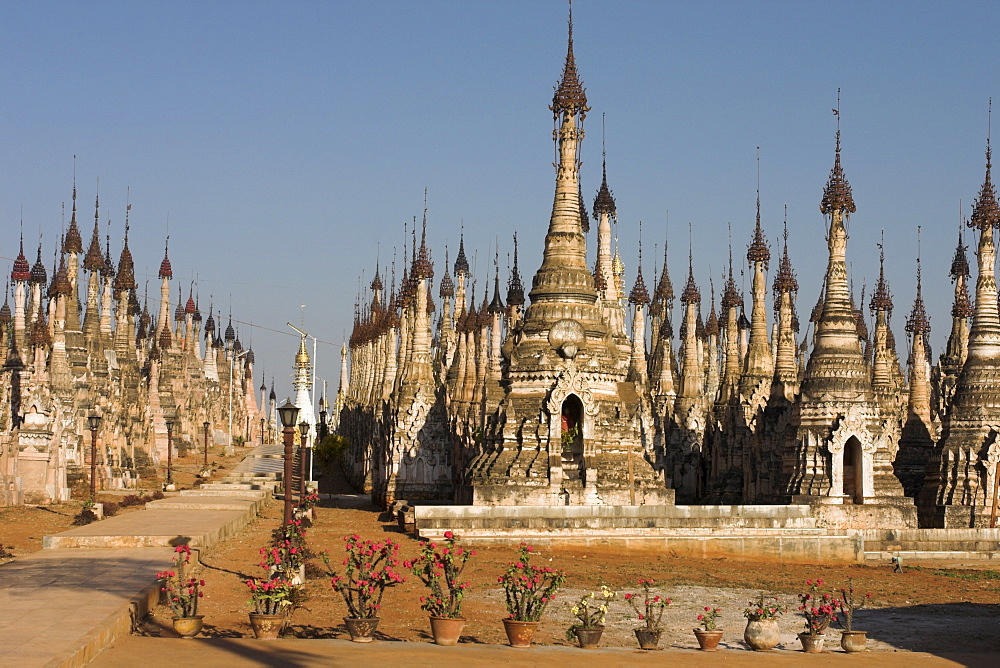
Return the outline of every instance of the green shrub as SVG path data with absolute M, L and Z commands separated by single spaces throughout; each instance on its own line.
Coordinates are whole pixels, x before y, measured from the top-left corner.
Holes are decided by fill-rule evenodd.
M 349 445 L 349 439 L 344 436 L 333 434 L 329 434 L 320 442 L 315 445 L 313 454 L 316 467 L 322 471 L 330 471 L 338 460 L 344 455 Z

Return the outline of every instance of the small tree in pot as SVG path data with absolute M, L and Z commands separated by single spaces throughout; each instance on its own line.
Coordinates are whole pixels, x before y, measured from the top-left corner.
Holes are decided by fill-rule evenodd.
M 637 614 L 639 621 L 644 621 L 644 627 L 633 629 L 641 649 L 655 649 L 658 645 L 662 631 L 662 618 L 667 607 L 672 603 L 671 599 L 662 596 L 656 592 L 655 582 L 652 578 L 646 579 L 641 578 L 636 582 L 643 590 L 641 594 L 629 593 L 625 594 L 624 598 Z
M 722 636 L 723 631 L 717 627 L 717 620 L 723 610 L 710 606 L 705 606 L 703 612 L 697 615 L 697 619 L 701 627 L 693 630 L 699 643 L 700 649 L 704 651 L 716 651 Z
M 429 588 L 429 595 L 420 597 L 422 609 L 429 613 L 434 642 L 439 645 L 452 646 L 457 643 L 465 624 L 461 611 L 464 595 L 469 586 L 467 582 L 461 581 L 461 575 L 468 560 L 477 553 L 455 545 L 460 538 L 451 531 L 445 531 L 444 543 L 424 542 L 421 548 L 421 554 L 411 562 L 404 561 L 403 565 L 411 570 Z
M 836 616 L 838 623 L 842 628 L 841 645 L 845 652 L 852 653 L 865 651 L 867 642 L 866 631 L 857 631 L 853 629 L 853 616 L 855 612 L 867 606 L 872 601 L 870 592 L 860 597 L 855 594 L 853 583 L 853 578 L 848 578 L 848 587 L 840 589 L 840 596 L 836 603 L 838 610 Z
M 333 589 L 342 595 L 350 616 L 343 618 L 353 641 L 358 642 L 370 642 L 380 620 L 379 615 L 385 589 L 405 581 L 395 570 L 399 563 L 397 559 L 398 545 L 388 538 L 384 542 L 363 540 L 356 534 L 345 538 L 344 574 L 340 575 L 331 568 L 327 553 L 321 555 L 326 565 Z
M 818 653 L 822 651 L 825 632 L 834 618 L 836 611 L 836 602 L 832 594 L 819 591 L 819 587 L 823 585 L 823 579 L 814 580 L 805 581 L 809 591 L 799 594 L 800 605 L 798 609 L 803 615 L 805 619 L 805 630 L 798 635 L 806 653 Z
M 571 609 L 575 617 L 574 623 L 569 626 L 566 633 L 567 640 L 577 639 L 580 648 L 589 649 L 597 647 L 604 629 L 604 624 L 609 604 L 618 594 L 603 584 L 599 595 L 592 592 L 584 595 Z
M 532 637 L 545 610 L 567 578 L 566 572 L 546 566 L 540 567 L 530 563 L 535 549 L 531 546 L 521 542 L 519 549 L 519 556 L 517 560 L 510 563 L 505 573 L 498 578 L 498 582 L 504 589 L 508 613 L 508 617 L 503 620 L 510 645 L 514 647 L 530 647 Z

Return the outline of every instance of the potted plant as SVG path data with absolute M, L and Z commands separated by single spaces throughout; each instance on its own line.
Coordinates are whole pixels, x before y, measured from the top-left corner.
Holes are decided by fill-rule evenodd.
M 295 606 L 301 589 L 282 578 L 261 579 L 251 578 L 245 582 L 251 594 L 250 602 L 254 611 L 249 614 L 249 620 L 256 639 L 272 639 L 277 638 L 284 627 L 288 617 L 288 612 Z
M 597 647 L 604 629 L 604 625 L 609 603 L 618 595 L 607 586 L 602 585 L 600 594 L 588 593 L 581 597 L 578 603 L 571 608 L 575 618 L 574 623 L 569 626 L 566 633 L 566 639 L 571 640 L 576 639 L 580 647 L 584 649 L 592 649 Z
M 782 604 L 778 598 L 773 596 L 766 596 L 762 591 L 757 599 L 749 601 L 744 611 L 744 615 L 748 621 L 744 634 L 744 639 L 748 646 L 755 651 L 762 651 L 771 649 L 780 642 L 780 635 L 778 620 L 786 610 L 786 606 Z
M 402 562 L 429 588 L 429 595 L 420 597 L 422 609 L 428 612 L 434 641 L 437 645 L 452 646 L 457 644 L 466 621 L 461 613 L 461 605 L 469 583 L 460 581 L 465 564 L 476 552 L 455 545 L 460 538 L 447 530 L 444 534 L 444 543 L 440 546 L 434 542 L 423 542 L 420 555 L 411 562 Z
M 273 541 L 271 547 L 261 548 L 260 552 L 263 558 L 259 565 L 268 570 L 269 578 L 282 578 L 288 580 L 291 584 L 298 585 L 305 584 L 305 560 L 309 555 L 305 537 L 305 529 L 301 520 L 293 520 L 290 524 L 281 526 L 273 531 Z
M 836 601 L 830 593 L 819 593 L 819 587 L 823 585 L 823 579 L 805 581 L 809 591 L 799 594 L 800 604 L 799 608 L 805 619 L 805 630 L 798 634 L 804 652 L 811 653 L 818 653 L 822 652 L 826 631 L 834 617 L 836 610 Z
M 381 542 L 364 540 L 355 534 L 344 538 L 345 544 L 344 574 L 340 575 L 331 569 L 328 556 L 324 553 L 322 557 L 326 565 L 333 589 L 340 593 L 346 604 L 349 616 L 343 619 L 353 642 L 370 642 L 380 620 L 379 613 L 385 589 L 405 581 L 395 570 L 399 563 L 397 559 L 398 545 L 390 539 Z
M 298 508 L 310 521 L 316 518 L 313 508 L 320 502 L 320 497 L 318 493 L 314 491 L 310 491 L 299 500 Z
M 519 547 L 519 556 L 517 560 L 510 563 L 505 573 L 497 579 L 504 589 L 508 615 L 503 621 L 510 645 L 514 647 L 523 648 L 530 647 L 532 638 L 546 608 L 566 579 L 566 572 L 546 566 L 540 567 L 530 563 L 533 547 L 522 542 Z
M 183 638 L 192 638 L 202 630 L 203 616 L 197 614 L 198 600 L 204 595 L 199 589 L 205 585 L 205 581 L 187 576 L 186 570 L 190 562 L 191 550 L 187 544 L 175 547 L 174 569 L 157 573 L 157 577 L 161 584 L 161 591 L 173 613 L 172 620 L 174 631 Z
M 624 598 L 637 614 L 639 621 L 644 621 L 644 626 L 633 630 L 641 649 L 652 650 L 657 648 L 663 630 L 661 624 L 663 615 L 667 606 L 671 604 L 671 599 L 663 597 L 655 592 L 655 583 L 653 579 L 640 579 L 636 582 L 643 590 L 642 594 L 626 593 Z
M 701 627 L 693 629 L 702 651 L 716 651 L 723 634 L 723 630 L 717 627 L 718 623 L 717 620 L 721 613 L 721 608 L 717 608 L 710 606 L 705 606 L 703 612 L 697 615 L 697 619 Z
M 862 597 L 858 598 L 855 593 L 853 586 L 853 578 L 848 578 L 848 587 L 840 589 L 840 598 L 836 602 L 838 610 L 836 617 L 839 624 L 842 628 L 841 647 L 845 652 L 852 653 L 865 651 L 867 642 L 866 631 L 857 631 L 853 629 L 853 616 L 854 612 L 863 608 L 871 601 L 871 594 L 869 593 Z

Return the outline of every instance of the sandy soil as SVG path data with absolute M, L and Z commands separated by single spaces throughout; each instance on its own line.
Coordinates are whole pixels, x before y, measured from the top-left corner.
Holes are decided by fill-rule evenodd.
M 74 518 L 80 511 L 90 492 L 82 486 L 73 490 L 74 498 L 64 503 L 42 506 L 0 507 L 0 544 L 4 549 L 0 551 L 0 565 L 11 559 L 4 554 L 12 554 L 14 558 L 42 549 L 42 540 L 44 536 L 58 533 L 70 528 Z M 178 489 L 195 487 L 203 462 L 203 453 L 194 453 L 189 456 L 174 458 L 173 477 Z M 152 491 L 161 489 L 165 469 L 160 469 L 158 477 L 142 479 L 137 490 L 98 491 L 96 501 L 101 502 L 120 502 L 124 496 L 132 494 L 149 496 Z M 247 449 L 238 449 L 237 453 L 229 457 L 224 457 L 219 449 L 210 453 L 209 462 L 214 471 L 213 478 L 218 478 L 246 456 Z M 143 505 L 119 508 L 118 514 L 141 510 Z
M 542 644 L 570 644 L 562 636 L 573 618 L 569 610 L 576 597 L 605 583 L 621 592 L 634 591 L 636 578 L 652 577 L 663 584 L 663 592 L 674 600 L 664 619 L 669 630 L 660 643 L 666 647 L 697 647 L 692 631 L 697 613 L 705 604 L 723 608 L 724 647 L 742 648 L 743 606 L 760 590 L 779 595 L 793 609 L 798 605 L 795 596 L 808 578 L 822 578 L 835 587 L 854 577 L 856 590 L 873 593 L 874 607 L 858 612 L 854 627 L 869 631 L 871 649 L 883 651 L 953 651 L 958 643 L 965 652 L 1000 652 L 1000 572 L 981 568 L 909 567 L 904 574 L 893 574 L 889 566 L 815 565 L 720 558 L 711 560 L 688 558 L 653 552 L 567 548 L 554 548 L 541 551 L 538 561 L 569 572 L 565 589 L 547 612 L 535 641 Z M 257 520 L 240 535 L 204 555 L 200 574 L 207 582 L 201 611 L 206 618 L 204 635 L 211 637 L 253 637 L 247 620 L 248 600 L 243 578 L 261 575 L 259 552 L 281 520 L 281 502 L 271 501 Z M 370 539 L 391 538 L 401 544 L 400 559 L 414 558 L 419 544 L 367 503 L 367 497 L 351 495 L 341 486 L 317 510 L 316 524 L 306 534 L 312 551 L 329 550 L 333 564 L 340 564 L 344 536 L 355 533 Z M 503 593 L 495 581 L 515 554 L 515 547 L 481 547 L 465 571 L 472 588 L 463 608 L 467 620 L 463 643 L 506 643 L 500 620 L 505 615 Z M 321 559 L 308 562 L 307 602 L 293 616 L 285 637 L 314 638 L 348 638 L 341 619 L 347 610 L 325 576 Z M 429 638 L 427 617 L 418 604 L 424 587 L 412 576 L 404 583 L 386 592 L 379 639 L 425 643 Z M 632 629 L 640 625 L 623 600 L 612 603 L 602 646 L 635 647 Z M 169 637 L 169 609 L 159 607 L 143 627 L 144 635 Z M 803 622 L 797 613 L 791 612 L 782 619 L 782 641 L 789 649 L 800 647 L 795 637 Z M 830 644 L 839 646 L 839 633 L 833 631 Z

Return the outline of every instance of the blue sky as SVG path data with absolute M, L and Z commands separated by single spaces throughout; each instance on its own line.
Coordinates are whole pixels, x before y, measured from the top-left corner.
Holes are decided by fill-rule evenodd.
M 337 386 L 340 342 L 349 329 L 360 276 L 370 281 L 377 252 L 386 265 L 404 242 L 403 224 L 422 213 L 424 187 L 429 190 L 428 234 L 440 279 L 446 242 L 454 255 L 461 221 L 482 287 L 499 238 L 502 268 L 517 229 L 526 280 L 539 264 L 553 190 L 550 98 L 565 56 L 565 2 L 516 0 L 503 2 L 22 2 L 5 4 L 0 29 L 0 138 L 0 258 L 14 258 L 22 207 L 26 242 L 33 249 L 41 230 L 47 263 L 70 195 L 75 154 L 83 233 L 88 238 L 99 177 L 103 223 L 111 216 L 113 255 L 120 249 L 127 186 L 132 189 L 131 241 L 141 288 L 147 272 L 153 283 L 168 230 L 175 277 L 185 292 L 196 274 L 203 312 L 211 302 L 241 321 L 241 340 L 257 351 L 258 375 L 274 376 L 279 395 L 290 394 L 290 371 L 296 344 L 284 322 L 303 323 L 310 333 L 334 345 L 319 345 L 318 376 Z M 895 299 L 894 330 L 902 348 L 904 321 L 913 299 L 917 227 L 923 227 L 923 274 L 936 358 L 950 327 L 950 264 L 963 200 L 967 216 L 983 178 L 988 98 L 1000 92 L 995 43 L 999 24 L 995 2 L 605 2 L 578 0 L 574 5 L 577 61 L 592 107 L 585 126 L 583 184 L 589 201 L 600 183 L 601 113 L 606 113 L 609 182 L 616 196 L 628 283 L 634 281 L 638 223 L 643 221 L 645 259 L 661 256 L 669 211 L 670 272 L 676 286 L 686 279 L 689 222 L 693 230 L 694 271 L 705 297 L 726 266 L 727 225 L 732 222 L 734 255 L 741 263 L 753 229 L 759 145 L 763 223 L 777 265 L 783 208 L 788 203 L 790 253 L 800 280 L 799 312 L 805 317 L 817 299 L 826 254 L 819 200 L 833 160 L 837 87 L 842 88 L 843 163 L 857 203 L 848 252 L 857 292 L 877 279 L 879 234 L 885 233 L 888 276 Z

